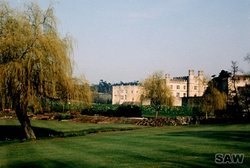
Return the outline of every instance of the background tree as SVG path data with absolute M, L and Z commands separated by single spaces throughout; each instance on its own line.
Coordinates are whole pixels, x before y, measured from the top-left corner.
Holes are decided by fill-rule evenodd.
M 208 86 L 205 92 L 204 93 L 203 97 L 202 110 L 203 111 L 206 113 L 206 118 L 208 118 L 208 115 L 214 115 L 214 112 L 218 110 L 225 110 L 226 108 L 227 101 L 227 97 L 225 93 L 220 91 L 215 86 L 215 80 L 211 80 L 208 84 Z
M 26 10 L 22 11 L 11 9 L 9 5 L 5 3 L 1 3 L 0 6 L 0 84 L 0 97 L 10 97 L 12 106 L 16 113 L 18 119 L 24 129 L 27 139 L 37 139 L 32 129 L 27 113 L 27 109 L 29 102 L 36 100 L 40 100 L 44 98 L 54 100 L 76 98 L 80 99 L 87 95 L 78 87 L 72 77 L 72 63 L 70 55 L 72 51 L 72 47 L 70 39 L 69 37 L 62 38 L 57 31 L 55 18 L 52 6 L 43 11 L 37 4 L 31 4 L 26 7 Z
M 112 84 L 105 81 L 101 79 L 99 82 L 98 87 L 98 92 L 101 93 L 105 93 L 112 94 Z
M 99 104 L 111 104 L 112 102 L 112 84 L 101 79 L 98 84 L 93 84 L 91 87 L 91 89 L 93 93 L 93 102 Z
M 158 116 L 158 114 L 162 106 L 172 106 L 173 102 L 173 99 L 171 91 L 166 84 L 166 81 L 162 72 L 155 72 L 150 76 L 143 82 L 144 92 L 142 96 L 142 99 L 149 99 L 152 106 L 154 106 L 156 109 L 156 119 Z
M 243 116 L 246 117 L 250 117 L 250 84 L 246 84 L 245 87 L 243 87 L 239 88 L 239 103 L 242 108 L 243 112 Z M 244 59 L 244 61 L 246 61 L 250 66 L 250 53 L 248 53 Z M 250 75 L 250 70 L 249 72 L 250 68 L 245 74 L 246 77 L 249 77 Z
M 208 115 L 214 115 L 214 112 L 218 110 L 222 110 L 226 108 L 226 104 L 228 89 L 228 79 L 231 75 L 232 74 L 227 71 L 223 70 L 221 70 L 218 77 L 215 75 L 212 76 L 212 79 L 208 82 L 208 86 L 203 95 L 202 106 L 202 111 L 205 112 L 206 116 L 207 119 L 208 117 Z
M 219 90 L 219 91 L 224 93 L 227 94 L 228 94 L 229 89 L 228 86 L 228 80 L 231 76 L 231 73 L 227 71 L 223 70 L 220 71 L 222 72 L 220 72 L 218 77 L 214 76 L 214 77 L 211 82 L 212 82 L 213 86 Z

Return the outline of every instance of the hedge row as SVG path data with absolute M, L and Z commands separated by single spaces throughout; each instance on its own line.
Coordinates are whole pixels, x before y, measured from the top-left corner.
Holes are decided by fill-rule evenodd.
M 86 115 L 92 115 L 90 116 L 97 115 L 113 117 L 154 117 L 156 114 L 156 110 L 154 107 L 150 106 L 146 106 L 128 105 L 94 105 L 90 108 L 89 108 L 82 110 L 81 114 Z M 187 116 L 202 116 L 201 110 L 193 108 L 183 107 L 164 107 L 162 108 L 161 108 L 158 114 L 158 116 L 163 117 L 168 117 Z
M 84 115 L 98 115 L 112 117 L 141 117 L 142 115 L 142 110 L 139 106 L 133 105 L 126 105 L 114 106 L 110 106 L 96 105 L 89 108 L 82 110 L 81 114 Z
M 202 116 L 203 114 L 200 109 L 196 108 L 182 107 L 162 107 L 159 111 L 158 116 L 165 117 L 169 117 L 186 116 Z M 154 117 L 156 114 L 156 109 L 154 107 L 150 106 L 142 106 L 142 111 L 143 117 Z
M 68 111 L 75 112 L 73 111 L 81 112 L 81 114 L 86 115 L 91 115 L 89 116 L 97 115 L 113 117 L 155 117 L 157 111 L 154 107 L 150 106 L 125 105 L 121 105 L 99 104 L 95 104 L 88 108 L 85 107 L 81 104 L 70 104 L 59 102 L 55 102 L 51 101 L 46 103 L 44 102 L 43 106 L 47 106 L 44 104 L 47 104 L 48 110 L 47 108 L 43 108 L 43 112 L 35 110 L 31 104 L 30 109 L 30 111 L 34 113 L 55 112 L 70 112 Z M 158 116 L 161 117 L 166 117 L 187 116 L 202 116 L 201 110 L 197 108 L 179 107 L 162 107 L 159 111 Z M 59 116 L 59 118 L 68 118 L 64 116 L 63 116 Z

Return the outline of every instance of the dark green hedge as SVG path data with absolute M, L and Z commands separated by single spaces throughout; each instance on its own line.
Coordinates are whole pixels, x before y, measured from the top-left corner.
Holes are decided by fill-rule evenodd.
M 81 114 L 84 115 L 99 115 L 113 117 L 140 117 L 142 116 L 142 112 L 141 107 L 134 105 L 112 105 L 95 105 L 90 108 L 89 108 L 82 110 Z
M 156 109 L 154 107 L 150 106 L 146 106 L 128 105 L 105 105 L 101 104 L 103 105 L 94 105 L 90 108 L 89 108 L 82 110 L 81 114 L 86 115 L 99 115 L 113 117 L 154 117 L 156 113 Z M 162 107 L 159 112 L 159 117 L 166 117 L 187 116 L 201 116 L 203 115 L 200 109 L 196 108 L 180 107 Z
M 158 115 L 162 117 L 168 117 L 185 116 L 199 116 L 203 115 L 200 109 L 196 108 L 182 107 L 162 107 L 160 110 Z M 142 106 L 142 111 L 143 117 L 154 117 L 156 113 L 156 109 L 154 107 L 150 106 Z

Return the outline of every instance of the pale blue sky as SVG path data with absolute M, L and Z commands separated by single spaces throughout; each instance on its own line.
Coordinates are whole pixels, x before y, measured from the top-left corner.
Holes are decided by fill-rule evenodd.
M 112 82 L 142 80 L 155 71 L 160 70 L 173 76 L 187 75 L 188 69 L 203 70 L 207 76 L 217 74 L 223 69 L 230 70 L 231 60 L 237 60 L 241 69 L 247 70 L 248 64 L 242 60 L 250 50 L 250 0 L 58 0 L 54 1 L 48 0 L 36 0 L 44 9 L 53 1 L 55 12 L 59 22 L 59 30 L 63 35 L 68 34 L 72 36 L 75 42 L 74 59 L 76 64 L 75 75 L 84 74 L 90 83 L 96 83 L 101 79 Z M 21 5 L 24 1 L 10 0 L 12 5 Z

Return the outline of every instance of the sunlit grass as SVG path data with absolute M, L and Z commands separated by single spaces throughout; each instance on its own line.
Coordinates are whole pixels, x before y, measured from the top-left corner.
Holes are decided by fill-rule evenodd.
M 222 166 L 214 164 L 214 155 L 217 153 L 245 153 L 244 164 L 239 166 L 246 167 L 250 167 L 250 124 L 241 124 L 239 125 L 189 126 L 183 127 L 160 127 L 156 128 L 148 127 L 141 127 L 133 130 L 105 132 L 72 137 L 57 137 L 50 139 L 43 139 L 35 141 L 8 143 L 0 143 L 0 167 L 216 167 Z M 52 121 L 33 121 L 33 125 L 37 127 L 49 128 L 58 131 L 78 131 L 92 129 L 104 129 L 108 127 L 119 128 L 137 128 L 137 126 L 120 124 L 102 125 Z M 5 124 L 15 122 L 11 121 L 0 121 L 0 125 Z M 233 167 L 236 165 L 230 165 Z

